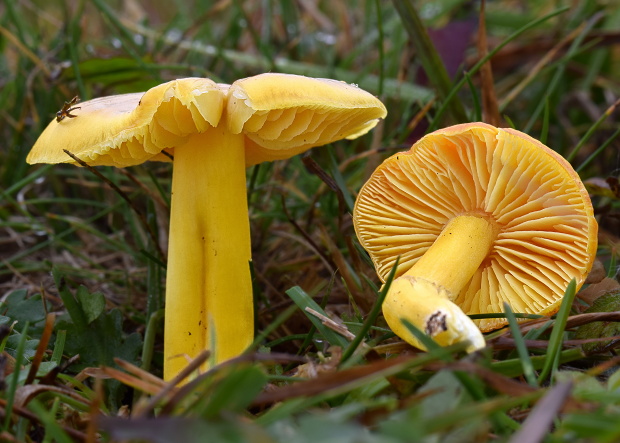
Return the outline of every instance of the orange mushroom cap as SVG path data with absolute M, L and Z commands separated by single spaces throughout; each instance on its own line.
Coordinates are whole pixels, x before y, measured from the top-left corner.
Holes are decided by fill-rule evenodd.
M 383 162 L 360 191 L 354 210 L 354 225 L 362 246 L 369 252 L 380 278 L 383 282 L 400 256 L 396 277 L 401 276 L 417 262 L 435 241 L 449 221 L 460 215 L 474 215 L 486 218 L 497 228 L 497 234 L 486 257 L 465 286 L 452 300 L 468 315 L 503 312 L 503 302 L 507 302 L 517 312 L 550 315 L 556 312 L 569 282 L 575 277 L 579 289 L 592 266 L 597 246 L 597 225 L 589 197 L 578 175 L 567 161 L 558 154 L 530 136 L 513 129 L 500 129 L 481 122 L 453 126 L 428 134 L 412 146 L 409 151 L 394 155 Z M 505 319 L 486 319 L 475 321 L 483 333 L 507 324 Z

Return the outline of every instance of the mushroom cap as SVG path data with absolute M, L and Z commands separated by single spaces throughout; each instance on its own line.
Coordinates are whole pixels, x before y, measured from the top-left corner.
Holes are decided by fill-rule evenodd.
M 508 302 L 516 312 L 550 315 L 557 312 L 568 283 L 575 277 L 579 289 L 592 266 L 597 246 L 597 225 L 589 197 L 578 175 L 564 158 L 535 139 L 514 129 L 500 129 L 481 122 L 453 126 L 428 134 L 413 145 L 409 151 L 391 156 L 379 166 L 359 193 L 354 210 L 354 227 L 363 247 L 369 252 L 380 278 L 384 282 L 399 255 L 401 259 L 395 276 L 403 275 L 429 248 L 451 218 L 465 214 L 482 214 L 497 222 L 499 232 L 489 254 L 466 286 L 453 300 L 467 315 L 503 312 L 503 302 Z M 476 320 L 481 330 L 485 332 L 506 325 L 505 319 Z
M 235 81 L 230 87 L 227 108 L 228 127 L 234 133 L 244 133 L 249 141 L 246 145 L 246 162 L 248 166 L 266 161 L 288 158 L 314 147 L 330 143 L 344 138 L 354 139 L 368 132 L 387 114 L 386 108 L 376 97 L 354 85 L 335 80 L 305 77 L 297 75 L 269 73 Z
M 198 132 L 203 132 L 219 123 L 227 94 L 211 80 L 203 78 L 185 78 L 161 84 L 145 92 L 119 95 L 94 99 L 77 104 L 81 108 L 71 112 L 76 118 L 66 118 L 61 121 L 52 120 L 40 136 L 26 159 L 28 163 L 76 163 L 63 150 L 67 150 L 92 166 L 103 165 L 122 167 L 143 163 L 148 160 L 165 160 L 166 156 L 162 155 L 161 151 L 184 143 L 189 135 Z
M 27 158 L 28 163 L 76 163 L 63 150 L 67 150 L 91 165 L 131 166 L 149 160 L 169 161 L 162 151 L 173 153 L 175 147 L 183 145 L 190 134 L 204 132 L 224 120 L 233 134 L 243 133 L 246 137 L 246 162 L 248 166 L 262 162 L 288 158 L 311 148 L 345 138 L 353 139 L 366 133 L 387 113 L 383 104 L 374 96 L 354 86 L 335 80 L 317 79 L 294 75 L 269 73 L 239 80 L 230 85 L 218 84 L 206 78 L 188 78 L 171 81 L 157 86 L 144 93 L 125 94 L 89 100 L 75 105 L 80 108 L 71 112 L 75 117 L 51 122 L 38 139 Z

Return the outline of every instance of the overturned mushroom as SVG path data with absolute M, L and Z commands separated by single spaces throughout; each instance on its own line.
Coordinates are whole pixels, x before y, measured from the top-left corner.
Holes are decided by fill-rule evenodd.
M 566 160 L 533 138 L 513 129 L 499 129 L 483 123 L 457 125 L 431 133 L 419 140 L 409 151 L 394 155 L 379 166 L 359 193 L 354 210 L 354 225 L 360 242 L 370 255 L 383 282 L 399 256 L 399 265 L 383 307 L 386 320 L 395 333 L 415 347 L 425 348 L 400 321 L 406 319 L 442 345 L 469 341 L 468 351 L 485 346 L 482 334 L 507 324 L 505 319 L 487 319 L 472 321 L 467 315 L 503 312 L 503 302 L 507 302 L 517 312 L 550 315 L 556 312 L 569 282 L 575 277 L 579 289 L 591 268 L 597 248 L 597 225 L 589 197 L 578 176 Z
M 72 118 L 51 122 L 41 135 L 27 158 L 28 163 L 72 163 L 64 148 L 91 165 L 130 166 L 149 160 L 169 160 L 163 151 L 174 156 L 169 248 L 167 273 L 164 357 L 164 375 L 167 380 L 173 377 L 186 365 L 186 358 L 192 358 L 213 343 L 217 362 L 239 355 L 252 341 L 254 332 L 252 289 L 249 265 L 251 258 L 245 167 L 265 161 L 286 158 L 308 149 L 344 138 L 355 138 L 370 130 L 387 112 L 378 99 L 357 88 L 338 81 L 281 74 L 264 74 L 227 85 L 217 84 L 205 78 L 187 78 L 164 83 L 142 94 L 129 94 L 100 98 L 80 103 L 80 109 L 74 108 Z

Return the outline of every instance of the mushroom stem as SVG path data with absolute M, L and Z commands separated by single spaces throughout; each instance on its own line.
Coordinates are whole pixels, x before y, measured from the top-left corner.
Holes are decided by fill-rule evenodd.
M 452 302 L 463 288 L 471 279 L 488 254 L 497 236 L 498 228 L 495 222 L 488 217 L 476 214 L 464 214 L 451 219 L 433 244 L 408 272 L 393 281 L 383 305 L 384 316 L 389 325 L 396 334 L 416 347 L 425 348 L 402 323 L 401 319 L 406 319 L 443 346 L 469 340 L 468 352 L 484 347 L 485 341 L 479 329 L 467 315 L 456 305 Z
M 254 329 L 252 288 L 249 264 L 251 257 L 250 234 L 246 190 L 244 135 L 233 135 L 226 128 L 225 121 L 216 127 L 208 129 L 205 133 L 193 135 L 185 145 L 175 148 L 167 276 L 164 351 L 164 378 L 170 380 L 194 357 L 204 349 L 212 349 L 216 363 L 238 355 L 252 342 Z

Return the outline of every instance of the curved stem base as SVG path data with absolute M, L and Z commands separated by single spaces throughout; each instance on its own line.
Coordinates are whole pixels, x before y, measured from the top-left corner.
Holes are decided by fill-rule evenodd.
M 394 333 L 410 344 L 420 349 L 427 350 L 423 343 L 418 340 L 403 323 L 405 319 L 432 338 L 441 346 L 447 346 L 462 342 L 468 342 L 467 352 L 472 352 L 485 346 L 485 340 L 479 329 L 469 317 L 455 304 L 450 301 L 448 292 L 443 288 L 425 279 L 416 278 L 405 275 L 393 281 L 383 305 L 383 314 L 388 324 Z
M 409 343 L 421 349 L 426 349 L 400 320 L 405 319 L 430 336 L 438 343 L 443 346 L 465 341 L 469 342 L 468 352 L 485 347 L 485 341 L 479 329 L 473 322 L 457 305 L 452 302 L 476 272 L 488 254 L 499 230 L 497 225 L 489 216 L 478 214 L 465 214 L 456 217 L 449 221 L 433 244 L 408 272 L 393 281 L 383 306 L 384 315 L 389 325 L 395 333 Z

